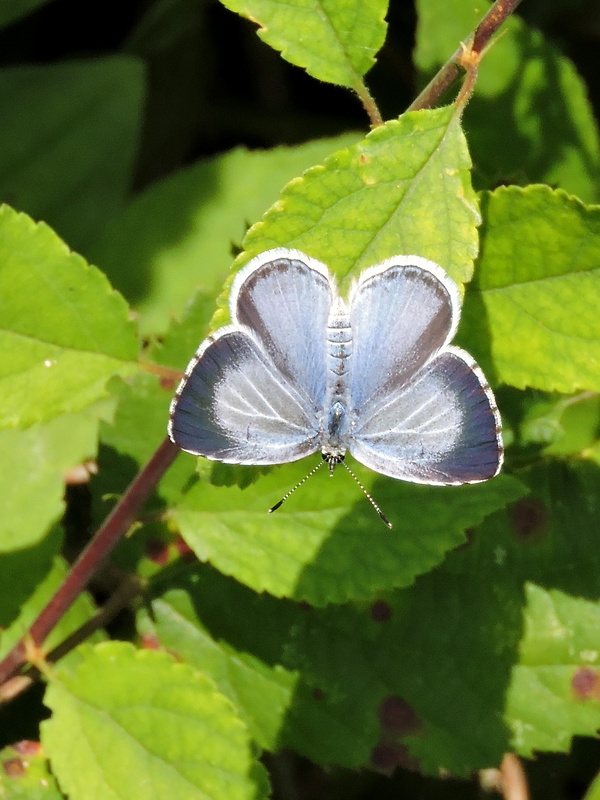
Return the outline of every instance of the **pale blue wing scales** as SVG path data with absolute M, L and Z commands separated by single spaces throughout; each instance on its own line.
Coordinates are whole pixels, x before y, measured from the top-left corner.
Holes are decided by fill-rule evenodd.
M 204 342 L 189 366 L 172 403 L 169 430 L 170 437 L 181 449 L 194 454 L 229 463 L 263 465 L 291 462 L 319 450 L 318 420 L 313 410 L 307 406 L 305 397 L 278 372 L 258 342 L 246 331 L 231 326 L 221 330 Z
M 322 411 L 326 388 L 326 334 L 328 317 L 333 299 L 336 295 L 335 287 L 324 265 L 298 251 L 281 248 L 266 252 L 254 259 L 236 276 L 231 293 L 231 314 L 234 322 L 249 329 L 271 359 L 275 368 L 304 396 L 310 406 Z
M 351 454 L 367 467 L 390 477 L 420 483 L 444 485 L 480 482 L 499 473 L 503 455 L 499 416 L 493 395 L 483 375 L 471 357 L 459 348 L 449 347 L 427 364 L 406 383 L 401 377 L 371 404 L 366 406 L 354 429 L 350 446 Z
M 353 417 L 361 416 L 365 407 L 381 392 L 386 392 L 388 386 L 409 380 L 423 364 L 451 340 L 455 332 L 460 314 L 460 300 L 456 286 L 437 264 L 416 256 L 396 256 L 364 272 L 350 294 L 350 316 L 353 338 L 351 397 Z

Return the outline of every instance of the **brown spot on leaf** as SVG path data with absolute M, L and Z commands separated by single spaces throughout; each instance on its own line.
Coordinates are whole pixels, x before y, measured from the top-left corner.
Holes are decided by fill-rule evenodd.
M 376 600 L 371 606 L 370 610 L 372 619 L 376 622 L 388 622 L 392 615 L 392 607 L 386 601 L 380 600 Z
M 545 506 L 539 499 L 531 497 L 527 497 L 516 502 L 510 509 L 510 518 L 517 536 L 522 539 L 527 540 L 538 538 L 545 533 L 545 529 L 549 519 L 549 515 Z
M 600 701 L 600 671 L 587 667 L 583 667 L 576 670 L 571 681 L 572 688 L 575 695 L 581 699 L 594 699 Z
M 195 554 L 194 552 L 181 536 L 177 536 L 175 543 L 175 547 L 180 557 L 186 561 L 191 561 L 195 559 Z
M 404 745 L 400 743 L 387 744 L 385 743 L 379 743 L 372 749 L 370 758 L 371 764 L 374 769 L 387 775 L 391 775 L 397 767 L 402 767 L 416 772 L 419 768 L 419 760 L 412 756 Z
M 321 688 L 317 687 L 315 687 L 312 691 L 312 695 L 315 700 L 321 701 L 325 699 L 325 693 Z
M 383 700 L 380 705 L 378 714 L 380 723 L 384 731 L 394 734 L 396 737 L 400 737 L 418 733 L 421 728 L 421 722 L 413 707 L 401 697 L 394 695 L 390 695 Z
M 96 475 L 98 472 L 98 468 L 97 463 L 93 460 L 89 460 L 74 466 L 65 473 L 64 478 L 66 484 L 70 486 L 84 485 L 88 483 L 91 475 Z
M 177 383 L 174 378 L 167 377 L 162 375 L 159 380 L 160 387 L 168 392 L 173 393 L 175 390 Z
M 19 758 L 12 758 L 4 761 L 2 766 L 6 775 L 15 778 L 20 777 L 25 774 L 26 768 L 24 762 Z
M 160 650 L 161 648 L 160 640 L 156 634 L 146 633 L 141 636 L 140 640 L 140 644 L 143 649 L 156 650 Z
M 159 566 L 164 566 L 168 564 L 169 560 L 169 548 L 168 544 L 161 540 L 155 539 L 150 539 L 146 542 L 145 549 L 147 558 Z
M 39 741 L 31 740 L 22 740 L 12 745 L 12 749 L 20 755 L 29 755 L 27 756 L 38 755 L 42 750 L 42 746 Z

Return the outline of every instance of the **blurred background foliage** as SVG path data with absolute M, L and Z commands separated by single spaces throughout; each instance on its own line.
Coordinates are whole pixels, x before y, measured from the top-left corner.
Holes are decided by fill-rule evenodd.
M 215 0 L 52 0 L 0 0 L 0 199 L 52 225 L 69 245 L 108 270 L 111 278 L 133 304 L 143 300 L 144 284 L 110 271 L 111 238 L 104 233 L 139 193 L 183 167 L 199 163 L 195 186 L 211 181 L 210 167 L 200 160 L 227 153 L 225 169 L 236 170 L 234 148 L 267 149 L 367 129 L 366 113 L 346 89 L 318 82 L 287 62 L 256 36 L 256 26 L 228 11 Z M 327 773 L 291 753 L 268 758 L 276 797 L 283 797 L 291 779 L 302 798 L 389 798 L 401 796 L 432 798 L 474 798 L 482 795 L 474 782 L 426 779 L 400 768 L 392 779 L 337 770 Z M 519 14 L 572 61 L 585 83 L 596 120 L 600 115 L 600 4 L 595 0 L 525 0 Z M 422 57 L 420 72 L 413 60 L 418 11 L 410 0 L 390 0 L 387 41 L 367 81 L 385 119 L 398 116 L 414 98 L 435 64 Z M 571 755 L 543 755 L 526 765 L 534 798 L 581 798 L 600 759 L 598 742 L 576 738 Z M 257 166 L 255 197 L 248 186 L 247 224 L 254 222 L 283 184 L 279 176 L 265 195 L 264 176 Z M 305 155 L 287 179 L 323 156 L 316 150 Z M 180 224 L 175 196 L 170 222 L 175 238 Z M 239 239 L 221 242 L 221 249 L 234 253 L 244 232 L 239 230 Z M 12 714 L 26 720 L 23 704 L 33 703 L 31 696 L 17 704 Z M 531 414 L 530 427 L 546 419 L 543 409 Z M 479 176 L 480 185 L 493 185 L 496 175 Z M 35 154 L 44 152 L 43 169 L 36 165 Z M 598 186 L 598 175 L 589 175 L 590 181 Z

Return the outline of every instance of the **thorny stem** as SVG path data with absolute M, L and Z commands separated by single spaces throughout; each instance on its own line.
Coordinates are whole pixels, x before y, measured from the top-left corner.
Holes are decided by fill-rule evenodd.
M 118 503 L 93 538 L 74 563 L 69 574 L 63 583 L 30 627 L 27 635 L 15 645 L 0 664 L 0 686 L 27 662 L 27 655 L 32 645 L 41 648 L 48 635 L 77 598 L 97 569 L 99 564 L 111 551 L 135 520 L 138 511 L 155 487 L 157 483 L 174 460 L 180 450 L 166 437 L 150 460 L 131 483 Z
M 460 75 L 466 71 L 468 76 L 466 83 L 471 85 L 464 87 L 459 97 L 462 104 L 466 103 L 471 92 L 479 61 L 483 52 L 498 29 L 520 4 L 521 0 L 496 0 L 471 36 L 467 37 L 470 46 L 460 45 L 450 58 L 408 108 L 409 111 L 430 108 L 434 106 Z

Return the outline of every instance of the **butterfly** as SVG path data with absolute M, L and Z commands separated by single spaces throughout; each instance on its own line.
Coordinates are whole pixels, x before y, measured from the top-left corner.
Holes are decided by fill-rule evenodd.
M 348 452 L 367 468 L 395 479 L 433 485 L 455 485 L 485 481 L 499 473 L 503 459 L 501 422 L 494 396 L 480 368 L 467 352 L 450 344 L 458 326 L 461 304 L 458 288 L 440 266 L 420 256 L 394 256 L 362 272 L 344 301 L 327 266 L 297 250 L 277 247 L 254 258 L 235 276 L 230 293 L 231 323 L 207 337 L 187 367 L 171 405 L 168 432 L 172 442 L 189 453 L 232 464 L 271 465 L 292 462 L 320 451 L 332 471 Z

